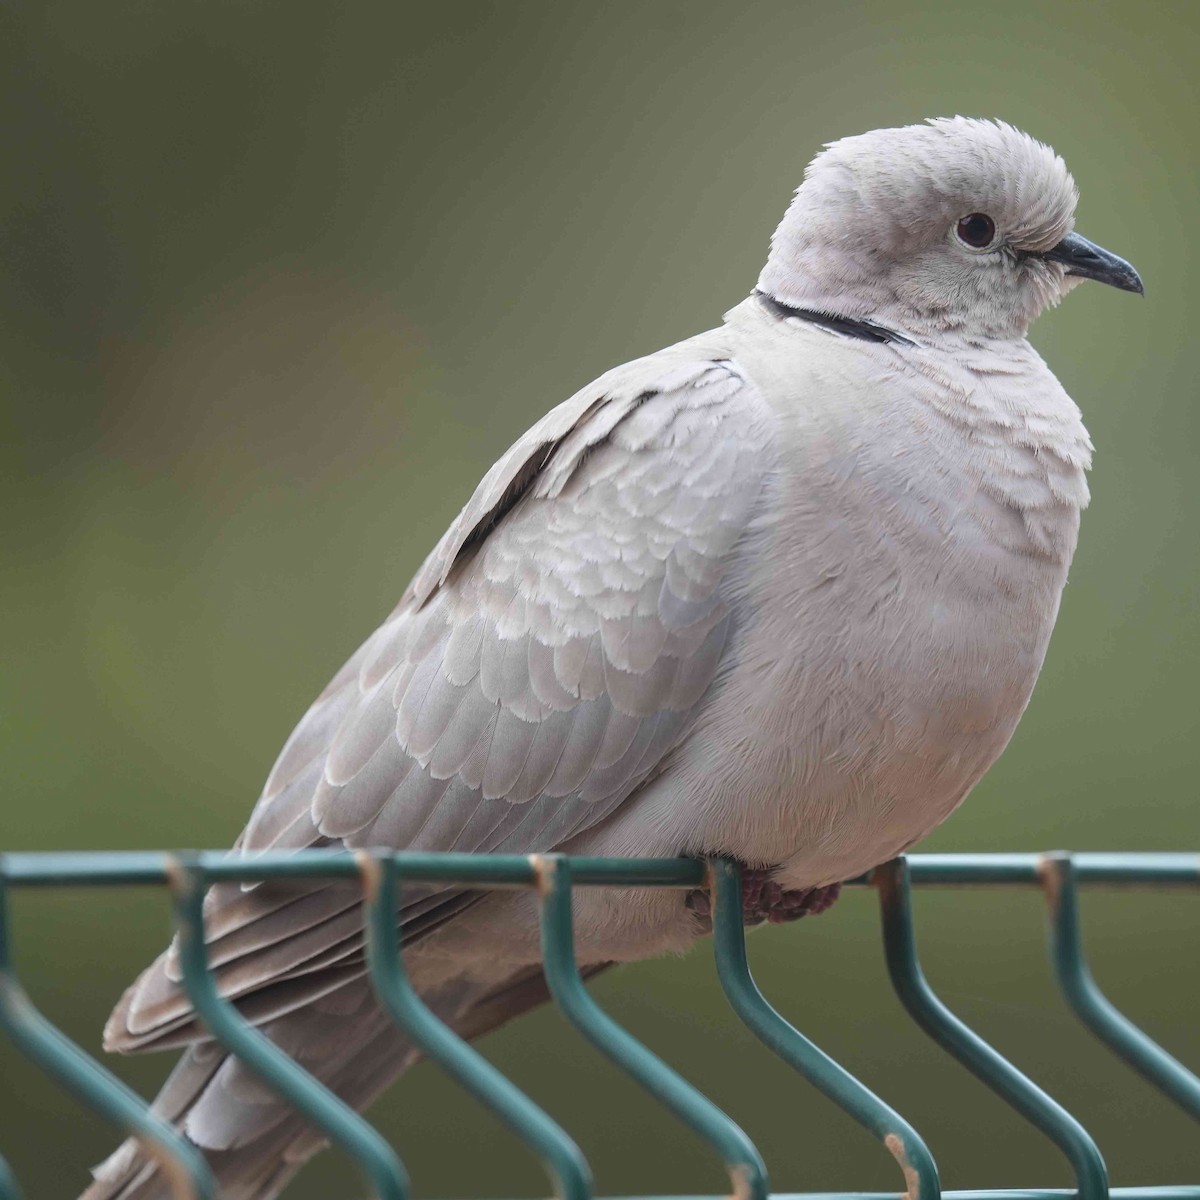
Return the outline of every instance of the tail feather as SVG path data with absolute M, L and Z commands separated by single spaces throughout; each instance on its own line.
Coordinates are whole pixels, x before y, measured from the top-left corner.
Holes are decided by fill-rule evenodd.
M 310 1156 L 325 1146 L 323 1138 L 244 1066 L 211 1040 L 190 1045 L 160 1092 L 152 1110 L 175 1125 L 203 1153 L 217 1181 L 221 1200 L 273 1200 Z M 377 1005 L 366 980 L 361 977 L 305 1009 L 279 1017 L 260 1028 L 281 1048 L 357 1110 L 364 1109 L 420 1056 Z M 535 965 L 490 988 L 459 981 L 424 999 L 433 1010 L 462 1036 L 474 1040 L 549 999 L 540 965 Z M 169 1183 L 135 1140 L 127 1141 L 93 1171 L 95 1181 L 79 1200 L 174 1200 Z M 583 967 L 582 974 L 588 979 L 611 964 L 603 963 Z
M 283 1103 L 277 1102 L 278 1118 L 240 1145 L 220 1149 L 202 1146 L 222 1200 L 273 1200 L 306 1161 L 326 1145 L 324 1138 Z M 80 1200 L 175 1200 L 171 1187 L 154 1162 L 147 1160 L 138 1143 L 129 1140 L 93 1172 L 95 1181 Z M 391 1046 L 368 1042 L 350 1062 L 337 1090 L 343 1099 L 357 1108 L 366 1107 L 408 1064 L 412 1052 L 393 1039 Z M 223 1091 L 204 1084 L 199 1098 L 221 1102 Z M 183 1070 L 191 1069 L 190 1052 L 180 1065 Z
M 221 1200 L 273 1200 L 306 1160 L 326 1144 L 319 1133 L 238 1061 L 208 1041 L 188 1048 L 153 1105 L 155 1113 L 172 1122 L 201 1151 L 217 1181 Z M 356 1110 L 364 1108 L 419 1056 L 375 1004 L 364 979 L 347 987 L 358 991 L 358 1011 L 352 1014 L 320 1012 L 314 1009 L 293 1013 L 263 1027 L 263 1031 Z M 135 1139 L 130 1139 L 93 1171 L 94 1181 L 80 1200 L 175 1200 L 169 1182 Z M 434 1004 L 452 1018 L 464 999 L 460 988 L 437 998 Z

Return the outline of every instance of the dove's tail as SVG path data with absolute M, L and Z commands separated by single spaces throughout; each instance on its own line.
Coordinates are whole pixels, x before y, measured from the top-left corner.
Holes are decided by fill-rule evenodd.
M 202 1151 L 216 1179 L 221 1200 L 273 1200 L 305 1162 L 326 1144 L 322 1136 L 218 1044 L 206 1040 L 189 1046 L 154 1102 L 154 1112 L 173 1124 Z M 377 1005 L 366 979 L 360 978 L 307 1006 L 258 1026 L 282 1049 L 356 1110 L 365 1108 L 420 1055 Z M 430 1008 L 465 1039 L 480 1037 L 549 998 L 539 965 L 518 972 L 500 986 L 457 982 L 423 998 Z M 95 1181 L 79 1200 L 175 1200 L 169 1181 L 136 1141 L 128 1140 L 93 1171 Z M 588 979 L 610 964 L 584 965 L 581 973 Z
M 219 1045 L 210 1041 L 189 1045 L 152 1107 L 201 1149 L 217 1181 L 220 1200 L 273 1200 L 307 1159 L 327 1144 L 319 1134 L 237 1060 L 225 1054 Z M 377 1005 L 366 979 L 357 979 L 317 1002 L 259 1026 L 270 1039 L 355 1109 L 363 1109 L 420 1056 Z M 499 988 L 459 982 L 425 998 L 427 1004 L 463 1037 L 476 1038 L 543 1001 L 547 995 L 539 967 L 518 974 Z M 168 1178 L 136 1141 L 130 1139 L 93 1171 L 95 1181 L 79 1200 L 175 1200 Z
M 210 1041 L 189 1046 L 154 1103 L 154 1112 L 170 1121 L 204 1153 L 223 1200 L 268 1200 L 276 1196 L 301 1165 L 325 1144 L 320 1134 L 237 1060 L 226 1055 L 219 1045 Z M 365 981 L 360 979 L 314 1005 L 281 1017 L 261 1027 L 272 1040 L 355 1109 L 364 1108 L 418 1056 L 378 1008 Z M 166 1176 L 132 1138 L 93 1171 L 95 1181 L 80 1200 L 173 1200 L 174 1193 Z M 460 989 L 457 995 L 434 998 L 436 1007 L 451 1018 L 466 998 Z

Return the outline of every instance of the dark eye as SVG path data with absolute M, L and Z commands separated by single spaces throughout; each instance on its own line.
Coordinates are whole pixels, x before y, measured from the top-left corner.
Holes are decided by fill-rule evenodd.
M 972 213 L 958 221 L 956 231 L 959 238 L 966 244 L 974 248 L 983 248 L 990 244 L 995 235 L 996 229 L 994 221 L 987 215 L 980 213 Z

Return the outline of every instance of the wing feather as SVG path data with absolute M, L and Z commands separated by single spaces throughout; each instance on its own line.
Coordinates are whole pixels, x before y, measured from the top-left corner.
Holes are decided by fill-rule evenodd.
M 397 721 L 395 713 L 389 705 L 371 703 L 378 689 L 386 686 L 386 680 L 394 676 L 385 676 L 378 684 L 363 695 L 352 716 L 343 723 L 333 736 L 324 764 L 323 776 L 330 788 L 344 787 L 363 771 L 389 741 L 394 739 Z
M 491 727 L 497 715 L 497 706 L 477 688 L 468 690 L 463 703 L 456 712 L 433 751 L 426 765 L 435 778 L 447 778 L 454 775 L 463 775 L 481 742 L 490 737 Z

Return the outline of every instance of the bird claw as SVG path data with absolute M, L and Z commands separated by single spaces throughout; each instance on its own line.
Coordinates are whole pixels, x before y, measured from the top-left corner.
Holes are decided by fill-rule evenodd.
M 776 924 L 791 922 L 808 915 L 817 915 L 827 910 L 839 898 L 841 883 L 805 889 L 786 889 L 770 877 L 770 870 L 743 867 L 741 872 L 743 912 L 743 925 L 751 926 L 766 922 Z M 697 889 L 688 893 L 685 901 L 687 908 L 698 916 L 710 921 L 712 913 L 712 902 L 709 890 Z

